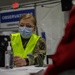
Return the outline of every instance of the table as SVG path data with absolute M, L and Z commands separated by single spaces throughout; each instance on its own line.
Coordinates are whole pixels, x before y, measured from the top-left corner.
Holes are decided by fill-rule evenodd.
M 0 68 L 0 75 L 43 75 L 44 71 L 45 71 L 46 67 L 41 67 L 29 66 L 26 66 L 22 67 L 15 67 L 12 69 L 10 69 Z

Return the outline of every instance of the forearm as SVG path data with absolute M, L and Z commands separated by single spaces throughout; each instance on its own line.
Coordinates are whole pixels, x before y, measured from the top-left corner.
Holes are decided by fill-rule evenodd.
M 45 55 L 46 52 L 36 52 L 38 53 L 34 52 L 33 54 L 29 55 L 27 59 L 28 59 L 27 62 L 28 65 L 43 65 L 43 61 L 45 57 L 46 53 Z
M 43 66 L 44 63 L 43 63 L 45 56 L 46 55 L 40 54 L 39 53 L 35 59 L 35 65 L 39 66 Z

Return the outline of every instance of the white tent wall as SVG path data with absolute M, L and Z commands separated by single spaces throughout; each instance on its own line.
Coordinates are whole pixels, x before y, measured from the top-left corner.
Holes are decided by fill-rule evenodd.
M 41 32 L 45 32 L 46 34 L 46 38 L 47 50 L 47 54 L 50 54 L 48 55 L 53 54 L 54 54 L 54 53 L 59 42 L 64 32 L 65 22 L 66 18 L 67 20 L 67 16 L 65 16 L 65 13 L 67 12 L 62 12 L 61 8 L 61 4 L 59 2 L 58 4 L 44 5 L 43 7 L 39 6 L 37 6 L 36 11 L 36 15 L 37 13 L 36 18 L 37 16 L 37 20 L 38 32 L 40 36 L 41 34 Z M 65 21 L 64 19 L 65 17 Z

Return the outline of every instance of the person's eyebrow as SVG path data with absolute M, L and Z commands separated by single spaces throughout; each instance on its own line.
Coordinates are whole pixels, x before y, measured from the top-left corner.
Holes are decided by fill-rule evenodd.
M 24 25 L 24 23 L 20 23 L 20 25 Z

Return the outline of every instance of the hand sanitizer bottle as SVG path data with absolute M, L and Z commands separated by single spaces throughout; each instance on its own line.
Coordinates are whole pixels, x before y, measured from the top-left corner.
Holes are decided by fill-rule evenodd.
M 5 51 L 5 68 L 8 69 L 9 67 L 9 62 L 10 56 L 8 52 L 9 51 Z
M 13 54 L 10 44 L 9 40 L 8 43 L 7 51 L 5 53 L 5 68 L 13 68 Z

